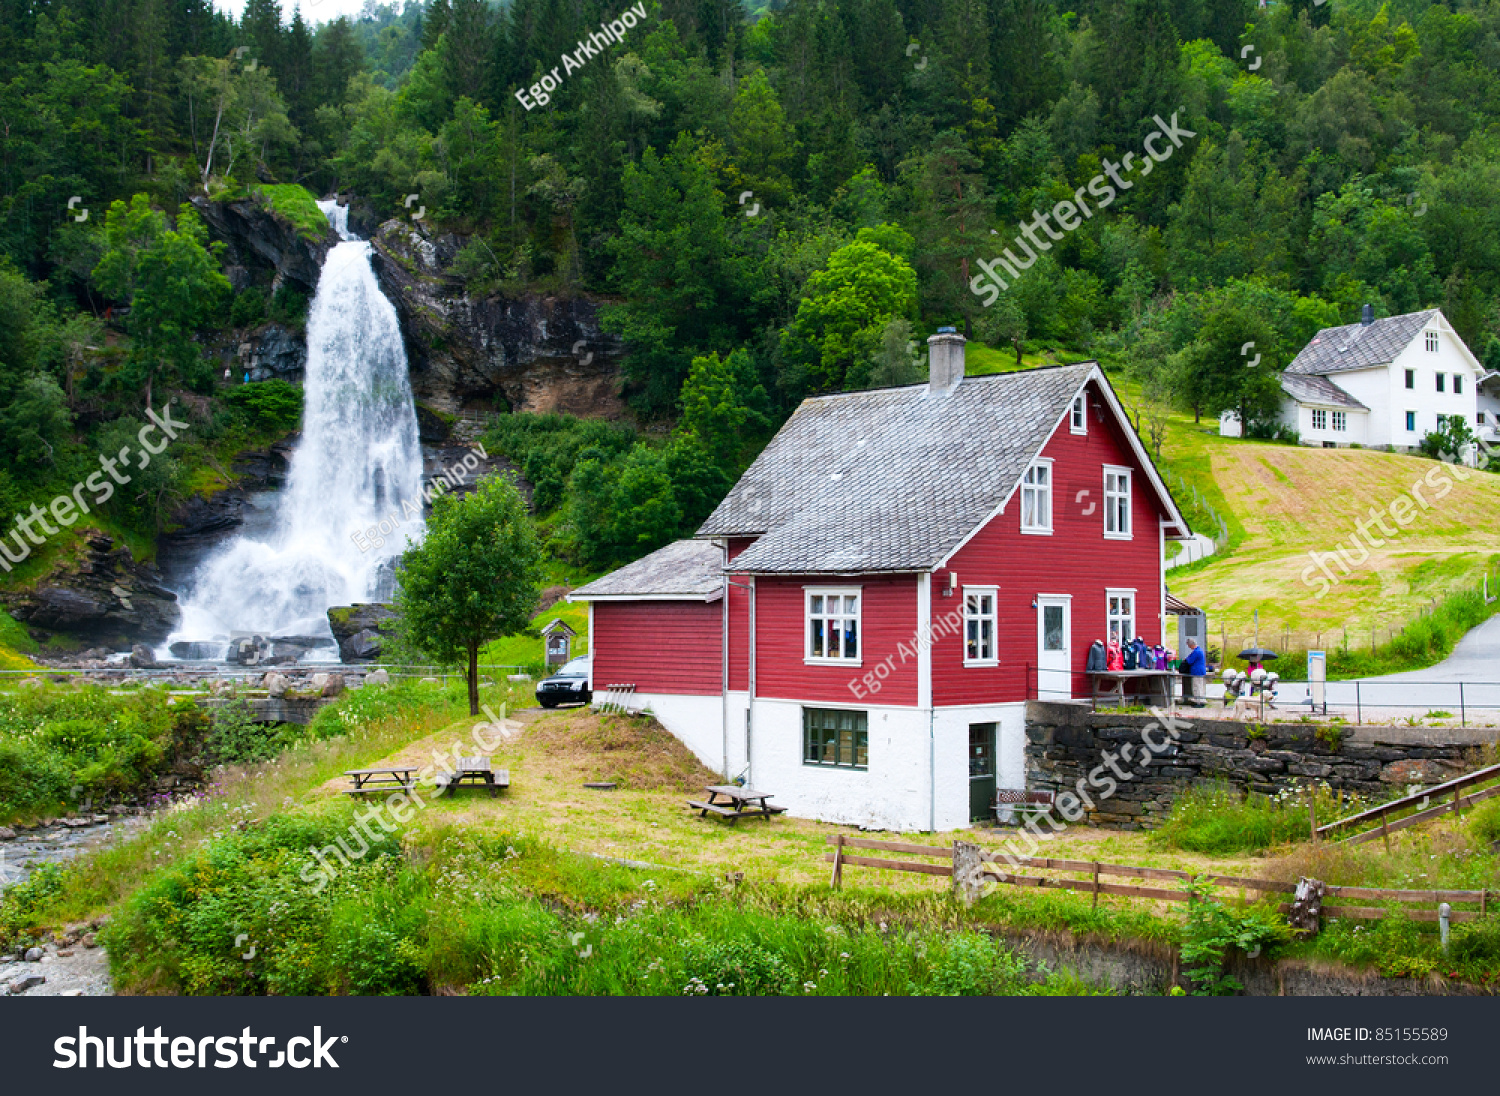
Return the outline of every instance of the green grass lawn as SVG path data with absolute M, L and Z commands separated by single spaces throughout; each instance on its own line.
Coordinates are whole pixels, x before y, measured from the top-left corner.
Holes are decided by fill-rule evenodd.
M 535 616 L 532 622 L 534 634 L 513 635 L 491 642 L 480 651 L 480 663 L 488 665 L 517 666 L 536 666 L 544 662 L 544 646 L 539 632 L 554 619 L 561 619 L 577 632 L 572 641 L 571 651 L 574 656 L 589 653 L 588 605 L 584 603 L 573 603 L 563 600 Z

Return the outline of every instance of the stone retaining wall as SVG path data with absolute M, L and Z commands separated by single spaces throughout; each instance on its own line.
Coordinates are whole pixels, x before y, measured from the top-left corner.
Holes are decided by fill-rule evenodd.
M 1176 797 L 1193 786 L 1229 786 L 1267 794 L 1314 780 L 1366 795 L 1387 798 L 1393 790 L 1416 784 L 1434 785 L 1466 771 L 1465 757 L 1498 738 L 1495 728 L 1400 727 L 1286 723 L 1244 723 L 1198 718 L 1189 710 L 1177 713 L 1176 735 L 1159 754 L 1144 747 L 1142 732 L 1157 721 L 1150 715 L 1095 713 L 1078 703 L 1032 701 L 1028 704 L 1026 726 L 1027 786 L 1033 790 L 1076 791 L 1081 780 L 1093 805 L 1081 804 L 1088 824 L 1125 829 L 1149 828 L 1164 819 Z M 1129 779 L 1109 779 L 1106 751 Z M 1107 780 L 1118 785 L 1110 795 L 1101 794 Z M 1167 742 L 1164 731 L 1152 735 L 1157 742 Z M 1128 761 L 1120 755 L 1131 744 Z

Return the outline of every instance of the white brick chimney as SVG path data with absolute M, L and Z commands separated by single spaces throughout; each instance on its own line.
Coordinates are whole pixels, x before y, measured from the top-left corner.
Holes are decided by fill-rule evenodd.
M 929 379 L 928 390 L 930 395 L 947 395 L 956 389 L 963 379 L 965 370 L 965 338 L 952 327 L 941 327 L 927 340 L 929 348 Z

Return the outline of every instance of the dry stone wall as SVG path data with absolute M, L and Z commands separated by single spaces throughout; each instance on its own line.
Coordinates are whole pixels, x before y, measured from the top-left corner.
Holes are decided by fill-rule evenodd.
M 1026 727 L 1027 785 L 1034 790 L 1074 791 L 1082 780 L 1092 806 L 1084 811 L 1088 824 L 1123 829 L 1150 828 L 1164 819 L 1178 795 L 1195 786 L 1228 786 L 1268 794 L 1313 780 L 1381 799 L 1412 784 L 1433 785 L 1467 770 L 1466 758 L 1497 737 L 1493 728 L 1351 726 L 1307 723 L 1243 723 L 1193 717 L 1192 711 L 1177 713 L 1171 743 L 1158 754 L 1143 747 L 1143 732 L 1156 721 L 1153 716 L 1091 712 L 1085 704 L 1034 702 L 1028 704 Z M 1108 796 L 1100 793 L 1101 777 L 1123 770 L 1130 778 L 1110 780 L 1117 786 Z M 1155 730 L 1150 738 L 1163 742 L 1164 733 Z

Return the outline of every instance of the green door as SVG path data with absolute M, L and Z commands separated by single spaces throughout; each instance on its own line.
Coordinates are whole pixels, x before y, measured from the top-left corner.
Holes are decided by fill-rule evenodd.
M 996 766 L 995 761 L 996 723 L 981 723 L 969 725 L 970 820 L 989 820 L 993 818 L 993 807 L 996 789 Z

